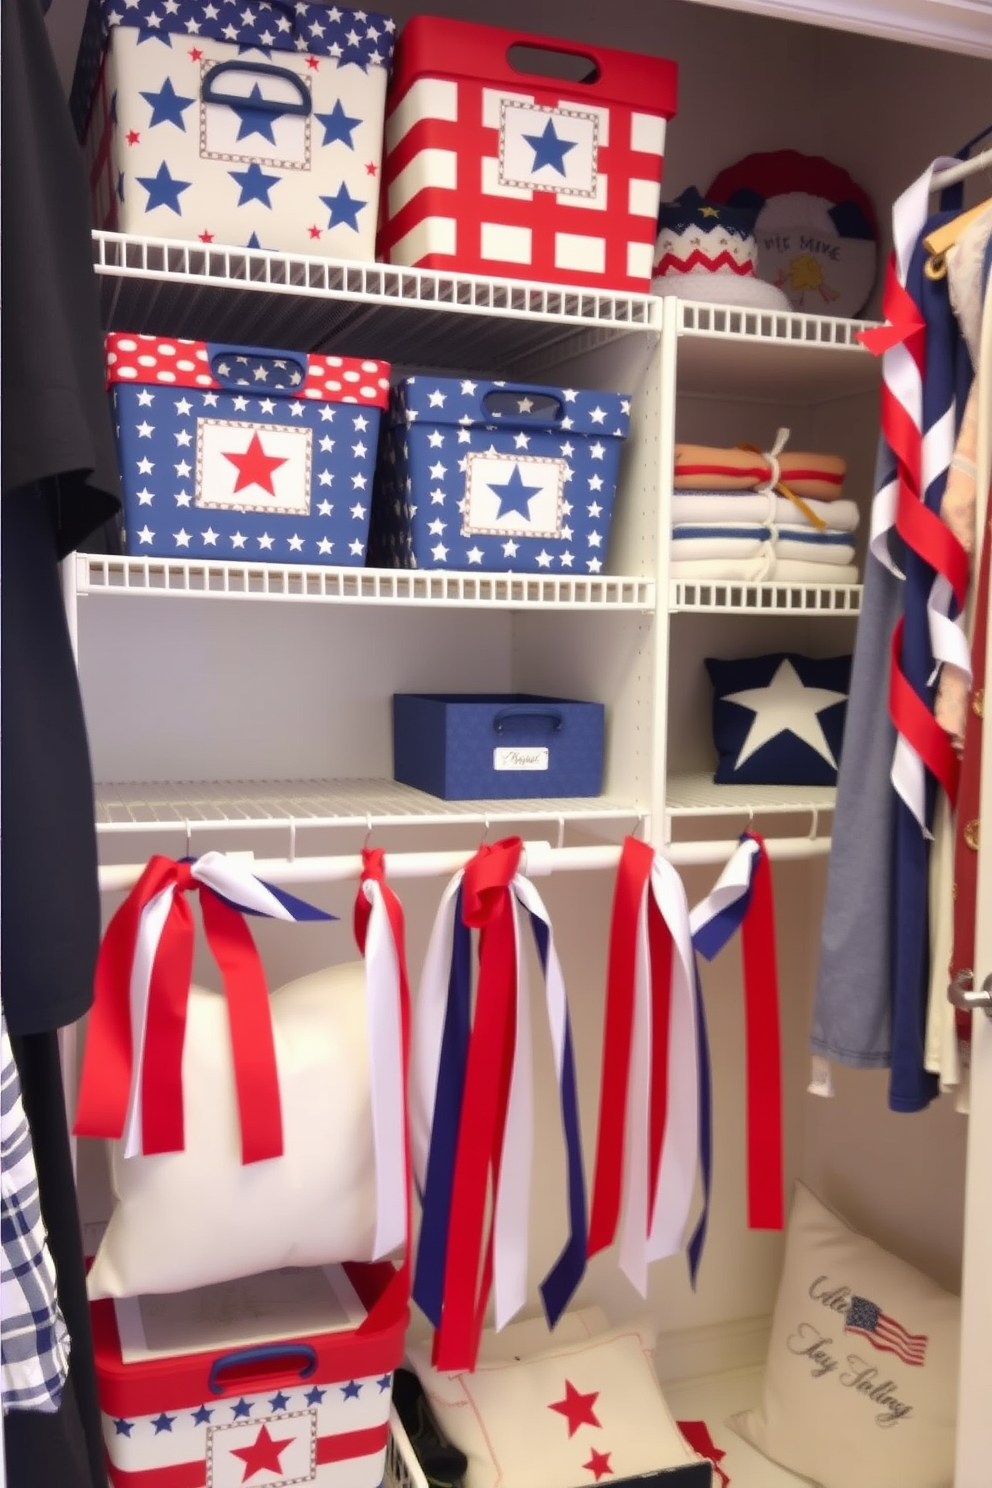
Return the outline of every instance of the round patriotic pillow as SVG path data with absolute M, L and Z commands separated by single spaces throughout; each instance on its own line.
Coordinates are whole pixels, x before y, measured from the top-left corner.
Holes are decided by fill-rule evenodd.
M 721 172 L 708 189 L 707 199 L 733 207 L 754 210 L 759 278 L 781 289 L 795 310 L 844 317 L 856 316 L 864 309 L 874 285 L 877 268 L 877 223 L 870 199 L 845 170 L 823 158 L 788 150 L 752 154 Z

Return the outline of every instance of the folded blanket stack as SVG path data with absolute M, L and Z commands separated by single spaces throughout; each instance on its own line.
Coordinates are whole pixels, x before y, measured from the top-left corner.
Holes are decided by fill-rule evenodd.
M 676 445 L 672 521 L 671 576 L 680 579 L 849 584 L 858 582 L 854 542 L 860 516 L 856 504 L 842 495 L 847 464 L 838 456 L 783 451 L 787 431 L 781 431 L 774 447 L 767 455 L 751 447 L 722 448 L 685 444 Z

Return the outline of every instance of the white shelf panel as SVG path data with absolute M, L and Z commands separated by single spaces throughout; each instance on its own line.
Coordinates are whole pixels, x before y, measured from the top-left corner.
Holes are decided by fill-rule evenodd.
M 244 600 L 336 603 L 381 606 L 425 606 L 505 609 L 606 610 L 651 611 L 655 603 L 654 581 L 634 577 L 546 578 L 539 575 L 484 575 L 396 570 L 291 566 L 76 555 L 76 585 L 78 595 L 140 595 Z
M 364 828 L 461 824 L 496 827 L 505 823 L 599 821 L 633 824 L 641 820 L 644 812 L 634 803 L 605 797 L 459 801 L 445 801 L 390 780 L 298 781 L 165 782 L 96 785 L 96 823 L 100 836 L 124 835 L 164 826 L 181 829 L 212 824 L 228 830 L 251 830 L 261 828 Z
M 755 816 L 833 812 L 836 793 L 835 786 L 768 786 L 715 784 L 709 771 L 670 775 L 667 783 L 666 814 L 672 819 L 715 817 L 753 812 Z
M 873 327 L 873 322 L 823 316 L 697 303 L 668 297 L 666 307 L 677 313 L 678 353 L 678 383 L 680 391 L 724 394 L 752 399 L 781 399 L 793 403 L 813 402 L 876 390 L 880 382 L 880 362 L 856 341 L 857 332 Z
M 741 615 L 805 614 L 855 617 L 860 613 L 863 591 L 861 585 L 797 585 L 785 583 L 754 583 L 719 581 L 695 581 L 671 580 L 669 590 L 669 613 L 723 613 Z
M 485 278 L 94 231 L 94 266 L 100 279 L 104 326 L 111 329 L 380 358 L 399 365 L 514 374 L 535 371 L 617 337 L 660 328 L 661 307 L 656 297 L 608 293 L 522 281 Z

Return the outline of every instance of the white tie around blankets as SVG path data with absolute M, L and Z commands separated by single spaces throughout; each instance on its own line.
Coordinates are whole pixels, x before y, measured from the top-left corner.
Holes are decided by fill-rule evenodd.
M 763 580 L 838 584 L 857 583 L 859 571 L 854 563 L 856 541 L 851 533 L 818 530 L 800 525 L 781 526 L 745 522 L 716 524 L 681 524 L 672 529 L 670 576 L 677 579 L 721 579 L 753 581 Z

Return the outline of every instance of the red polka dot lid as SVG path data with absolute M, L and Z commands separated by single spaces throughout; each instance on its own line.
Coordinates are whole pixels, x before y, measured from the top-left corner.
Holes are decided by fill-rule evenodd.
M 381 361 L 227 345 L 184 339 L 112 332 L 106 339 L 107 383 L 148 384 L 210 390 L 250 388 L 287 397 L 326 402 L 362 404 L 386 409 L 389 399 L 389 364 Z

